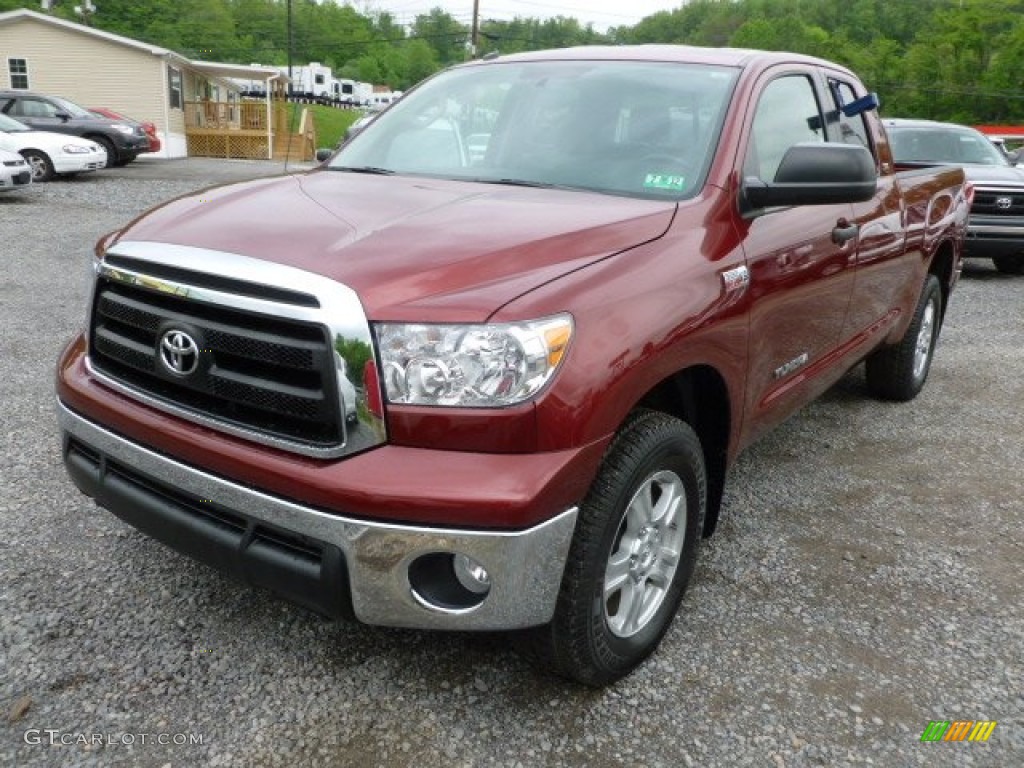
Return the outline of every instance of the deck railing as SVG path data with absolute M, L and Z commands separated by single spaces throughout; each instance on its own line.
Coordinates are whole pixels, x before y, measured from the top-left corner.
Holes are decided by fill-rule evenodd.
M 267 106 L 265 102 L 259 101 L 213 102 L 204 100 L 198 101 L 184 102 L 185 128 L 233 130 L 266 131 L 268 127 L 267 120 Z

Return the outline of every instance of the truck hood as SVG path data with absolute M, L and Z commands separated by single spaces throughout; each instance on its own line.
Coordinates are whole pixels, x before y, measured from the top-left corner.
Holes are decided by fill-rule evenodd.
M 983 185 L 993 185 L 1006 184 L 1010 186 L 1024 186 L 1024 170 L 1016 167 L 1008 166 L 984 165 L 964 165 L 964 170 L 966 178 L 973 183 Z
M 171 243 L 235 253 L 297 267 L 342 282 L 358 292 L 370 319 L 404 321 L 480 321 L 521 294 L 592 262 L 661 236 L 668 228 L 676 207 L 672 202 L 637 200 L 593 193 L 428 179 L 316 171 L 303 175 L 265 179 L 214 188 L 173 200 L 140 216 L 120 233 L 117 239 Z

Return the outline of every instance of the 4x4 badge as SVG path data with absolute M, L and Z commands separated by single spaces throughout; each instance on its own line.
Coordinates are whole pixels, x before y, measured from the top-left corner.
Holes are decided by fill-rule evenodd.
M 187 376 L 193 373 L 198 366 L 199 350 L 197 345 L 193 338 L 183 331 L 176 329 L 172 329 L 165 332 L 161 338 L 158 350 L 159 359 L 166 370 L 177 376 Z

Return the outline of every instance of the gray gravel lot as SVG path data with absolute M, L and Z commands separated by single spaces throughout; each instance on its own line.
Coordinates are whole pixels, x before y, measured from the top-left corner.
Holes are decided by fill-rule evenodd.
M 1021 596 L 1024 507 L 1024 279 L 1001 276 L 984 263 L 969 264 L 953 301 L 928 387 L 911 405 L 884 404 L 866 399 L 860 370 L 746 453 L 730 475 L 724 522 L 705 548 L 681 615 L 653 660 L 608 691 L 583 690 L 534 672 L 500 635 L 458 636 L 334 624 L 229 580 L 158 545 L 94 506 L 73 488 L 60 463 L 51 379 L 59 349 L 84 321 L 87 257 L 96 238 L 158 201 L 217 182 L 282 171 L 270 162 L 148 161 L 0 197 L 0 403 L 0 706 L 0 765 L 9 766 L 684 766 L 1024 766 L 1024 615 Z M 920 743 L 929 720 L 998 720 L 989 743 Z

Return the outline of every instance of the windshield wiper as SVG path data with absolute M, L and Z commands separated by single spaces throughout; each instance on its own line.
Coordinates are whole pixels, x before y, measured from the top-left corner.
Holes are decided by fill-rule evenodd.
M 372 166 L 360 166 L 356 167 L 348 166 L 330 166 L 330 170 L 341 171 L 345 172 L 378 175 L 392 175 L 396 172 L 390 169 Z
M 480 183 L 537 188 L 549 189 L 553 188 L 557 188 L 560 186 L 552 183 L 512 178 L 501 178 L 497 179 L 487 178 L 475 178 L 471 180 Z

